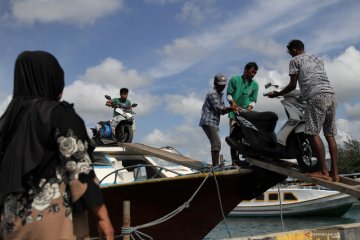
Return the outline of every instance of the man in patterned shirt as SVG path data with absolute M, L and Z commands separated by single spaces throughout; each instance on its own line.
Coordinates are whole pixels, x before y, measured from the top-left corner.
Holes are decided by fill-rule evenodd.
M 321 165 L 321 170 L 317 172 L 308 173 L 308 175 L 328 180 L 339 181 L 337 162 L 337 145 L 334 137 L 337 133 L 335 119 L 336 121 L 336 101 L 334 89 L 331 87 L 325 71 L 323 61 L 317 56 L 305 54 L 303 41 L 298 40 L 291 40 L 287 46 L 288 52 L 292 57 L 289 66 L 289 71 L 290 81 L 288 85 L 279 92 L 274 92 L 269 95 L 270 99 L 287 93 L 295 89 L 298 81 L 300 89 L 307 102 L 307 107 L 305 111 L 305 131 L 311 143 L 312 149 Z M 331 168 L 330 173 L 327 169 L 325 161 L 325 151 L 323 142 L 319 135 L 322 128 L 328 144 L 331 158 Z
M 201 117 L 199 125 L 203 129 L 209 140 L 211 145 L 211 154 L 213 167 L 219 164 L 219 153 L 221 149 L 221 143 L 220 138 L 218 133 L 219 129 L 218 127 L 220 122 L 220 115 L 223 115 L 233 110 L 234 109 L 230 107 L 226 107 L 223 98 L 223 91 L 226 85 L 227 81 L 225 75 L 219 74 L 214 77 L 214 87 L 208 93 L 203 104 Z

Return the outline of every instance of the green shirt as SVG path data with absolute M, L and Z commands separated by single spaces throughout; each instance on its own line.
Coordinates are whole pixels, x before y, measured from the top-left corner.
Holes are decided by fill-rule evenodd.
M 251 102 L 255 102 L 257 101 L 258 91 L 258 84 L 256 80 L 254 79 L 247 83 L 243 77 L 241 76 L 235 76 L 231 78 L 227 88 L 227 95 L 231 95 L 233 99 L 233 100 L 236 104 L 244 109 L 248 107 Z M 235 117 L 233 112 L 229 112 L 229 118 L 233 118 Z
M 115 105 L 119 105 L 121 108 L 128 109 L 131 107 L 131 101 L 128 99 L 127 99 L 124 101 L 121 100 L 121 98 L 114 98 L 113 97 L 112 102 Z M 115 111 L 115 109 L 114 107 L 113 117 L 118 115 L 120 114 Z

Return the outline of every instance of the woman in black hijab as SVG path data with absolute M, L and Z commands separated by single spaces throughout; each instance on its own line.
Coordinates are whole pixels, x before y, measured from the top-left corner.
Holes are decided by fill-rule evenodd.
M 71 104 L 60 100 L 64 86 L 64 73 L 56 58 L 52 55 L 43 51 L 25 51 L 18 56 L 15 65 L 13 98 L 0 120 L 0 205 L 2 205 L 2 214 L 1 229 L 5 239 L 70 239 L 79 238 L 84 239 L 90 235 L 85 221 L 86 209 L 92 210 L 99 219 L 99 230 L 101 235 L 105 236 L 109 239 L 113 239 L 113 229 L 111 225 L 91 163 L 88 151 L 87 133 L 83 121 L 75 112 Z

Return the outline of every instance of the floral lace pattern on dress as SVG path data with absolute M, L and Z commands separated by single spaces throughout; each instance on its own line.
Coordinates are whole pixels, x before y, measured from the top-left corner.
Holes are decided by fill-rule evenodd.
M 44 215 L 50 213 L 55 214 L 60 213 L 60 208 L 65 208 L 65 217 L 71 217 L 71 196 L 69 187 L 60 187 L 63 186 L 69 186 L 71 181 L 78 181 L 79 175 L 83 174 L 87 175 L 93 170 L 91 166 L 91 160 L 87 151 L 88 145 L 87 141 L 83 141 L 77 137 L 70 128 L 65 136 L 61 135 L 59 130 L 56 130 L 55 134 L 56 140 L 58 146 L 60 162 L 56 169 L 56 176 L 48 179 L 42 178 L 37 186 L 35 186 L 25 193 L 14 193 L 10 194 L 5 198 L 4 205 L 4 230 L 10 233 L 14 230 L 15 222 L 20 219 L 22 225 L 28 224 L 36 221 L 40 221 L 44 219 Z M 58 199 L 62 197 L 62 202 Z M 55 158 L 53 161 L 57 161 Z

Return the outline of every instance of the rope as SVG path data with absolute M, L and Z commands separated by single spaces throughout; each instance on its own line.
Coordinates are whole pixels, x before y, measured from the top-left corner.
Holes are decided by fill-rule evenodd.
M 183 204 L 179 207 L 173 211 L 162 217 L 158 219 L 148 223 L 134 227 L 125 228 L 125 227 L 122 228 L 122 232 L 120 236 L 118 237 L 124 237 L 122 236 L 131 234 L 132 239 L 134 233 L 139 239 L 143 240 L 142 236 L 143 237 L 146 237 L 148 239 L 153 239 L 150 236 L 143 233 L 138 230 L 140 229 L 150 227 L 164 222 L 170 219 L 178 214 L 186 208 L 190 207 L 190 203 L 194 198 L 207 180 L 211 173 L 209 171 L 209 173 L 204 179 L 197 189 L 189 199 Z
M 224 222 L 230 239 L 231 238 L 232 238 L 231 234 L 230 233 L 226 218 L 223 210 L 221 197 L 220 195 L 220 191 L 219 186 L 215 175 L 213 172 L 214 180 L 216 185 L 218 196 L 220 207 Z
M 152 240 L 152 237 L 138 230 L 140 229 L 147 228 L 155 225 L 160 224 L 172 218 L 178 214 L 185 209 L 189 207 L 191 202 L 200 190 L 207 180 L 211 174 L 213 174 L 216 187 L 220 206 L 221 211 L 228 233 L 231 239 L 231 236 L 226 219 L 222 205 L 222 201 L 221 199 L 219 186 L 214 171 L 220 171 L 235 167 L 227 167 L 222 164 L 209 168 L 207 167 L 207 163 L 202 163 L 203 169 L 207 169 L 208 174 L 207 175 L 197 189 L 189 199 L 175 210 L 160 218 L 148 223 L 134 227 L 122 227 L 121 235 L 115 236 L 114 239 L 121 238 L 126 235 L 131 235 L 131 239 L 135 240 L 134 235 L 141 240 L 148 239 Z M 90 238 L 91 240 L 95 240 L 100 238 Z
M 282 231 L 285 232 L 284 225 L 283 217 L 282 206 L 282 202 L 280 188 L 278 184 L 278 189 L 280 204 L 280 216 L 282 228 Z

